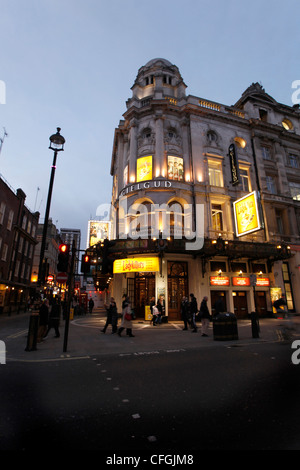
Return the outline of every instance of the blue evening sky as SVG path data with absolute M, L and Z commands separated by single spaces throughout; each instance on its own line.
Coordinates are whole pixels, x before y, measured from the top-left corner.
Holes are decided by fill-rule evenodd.
M 59 228 L 80 228 L 82 233 L 82 247 L 85 249 L 88 219 L 94 217 L 99 204 L 110 203 L 112 184 L 110 168 L 114 131 L 126 109 L 126 100 L 131 97 L 131 89 L 139 68 L 153 58 L 162 57 L 177 65 L 187 86 L 187 93 L 228 105 L 233 105 L 252 82 L 260 82 L 267 92 L 279 102 L 292 106 L 292 81 L 300 80 L 299 59 L 300 52 L 299 29 L 300 7 L 299 0 L 251 0 L 93 0 L 0 0 L 0 40 L 1 46 L 0 79 L 6 86 L 5 104 L 0 102 L 0 138 L 6 128 L 8 135 L 4 142 L 0 156 L 0 172 L 14 189 L 21 187 L 27 195 L 26 204 L 32 210 L 39 210 L 43 222 L 47 197 L 53 153 L 49 148 L 49 137 L 59 127 L 66 140 L 65 149 L 58 156 L 50 215 Z

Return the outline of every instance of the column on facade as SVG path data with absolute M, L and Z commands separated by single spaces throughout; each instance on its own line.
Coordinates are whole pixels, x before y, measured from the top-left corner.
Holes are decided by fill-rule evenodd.
M 192 181 L 193 171 L 192 167 L 191 166 L 191 144 L 190 131 L 188 118 L 186 118 L 182 121 L 181 125 L 182 135 L 183 156 L 184 166 L 184 180 L 188 182 Z
M 129 134 L 126 130 L 122 135 L 123 139 L 123 144 L 120 149 L 120 153 L 118 154 L 120 169 L 122 173 L 118 186 L 120 195 L 120 193 L 124 187 L 128 185 L 130 181 L 130 167 L 134 169 L 135 168 L 134 163 L 137 160 L 132 156 L 132 164 L 130 164 Z M 116 223 L 115 232 L 118 237 L 122 234 L 127 233 L 127 221 L 126 212 L 127 214 L 126 205 L 124 207 L 121 201 L 122 201 L 122 196 L 119 196 L 119 203 L 116 209 Z M 124 172 L 127 166 L 126 179 Z
M 123 144 L 124 142 L 123 149 L 123 157 L 122 155 L 123 163 L 123 172 L 122 187 L 129 183 L 129 167 L 127 170 L 127 181 L 128 182 L 124 181 L 124 171 L 126 167 L 128 164 L 128 150 L 129 142 L 128 133 L 124 134 L 123 135 Z
M 118 139 L 117 160 L 117 164 L 118 184 L 118 193 L 123 186 L 124 186 L 123 182 L 124 170 L 124 137 L 122 133 L 120 133 Z
M 285 165 L 284 163 L 286 160 L 285 152 L 280 143 L 281 142 L 275 142 L 274 147 L 275 158 L 277 163 L 278 175 L 278 192 L 281 194 L 285 194 L 289 195 L 289 188 L 287 178 L 286 176 Z
M 154 177 L 158 177 L 162 175 L 162 170 L 164 170 L 166 176 L 166 164 L 164 161 L 165 154 L 164 149 L 164 132 L 163 125 L 164 119 L 162 114 L 157 114 L 155 118 L 155 156 L 154 171 L 153 173 Z
M 129 182 L 135 182 L 136 180 L 136 172 L 137 150 L 137 124 L 136 120 L 133 119 L 130 124 L 130 143 L 129 164 Z

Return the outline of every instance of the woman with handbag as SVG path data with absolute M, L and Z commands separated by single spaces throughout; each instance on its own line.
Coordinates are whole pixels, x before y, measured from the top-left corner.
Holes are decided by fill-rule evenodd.
M 132 333 L 132 318 L 131 307 L 129 298 L 124 295 L 123 294 L 124 301 L 123 299 L 122 306 L 122 320 L 121 325 L 118 331 L 118 335 L 121 336 L 122 331 L 126 328 L 126 334 L 131 337 L 135 337 Z

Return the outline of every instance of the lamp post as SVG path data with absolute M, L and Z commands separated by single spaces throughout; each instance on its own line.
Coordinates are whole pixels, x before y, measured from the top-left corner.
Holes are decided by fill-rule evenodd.
M 64 137 L 60 133 L 61 128 L 57 128 L 57 133 L 50 136 L 50 142 L 49 149 L 54 151 L 53 163 L 52 163 L 50 180 L 47 201 L 43 230 L 40 257 L 39 267 L 38 284 L 40 286 L 44 284 L 45 278 L 45 263 L 44 256 L 46 243 L 48 223 L 50 208 L 52 193 L 53 184 L 56 165 L 57 153 L 64 150 L 64 145 L 65 141 Z

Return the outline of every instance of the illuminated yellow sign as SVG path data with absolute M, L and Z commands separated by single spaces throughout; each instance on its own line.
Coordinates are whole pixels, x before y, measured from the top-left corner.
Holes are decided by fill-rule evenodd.
M 236 232 L 236 236 L 241 236 L 261 229 L 261 225 L 260 220 L 258 206 L 257 195 L 255 191 L 238 200 L 233 203 L 234 211 L 235 222 Z
M 113 272 L 116 273 L 141 272 L 154 272 L 159 271 L 159 259 L 155 257 L 150 257 L 148 258 L 130 258 L 115 260 L 113 264 Z
M 152 178 L 152 156 L 146 156 L 138 159 L 137 160 L 137 177 L 136 181 L 138 182 L 142 181 L 151 180 Z

